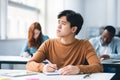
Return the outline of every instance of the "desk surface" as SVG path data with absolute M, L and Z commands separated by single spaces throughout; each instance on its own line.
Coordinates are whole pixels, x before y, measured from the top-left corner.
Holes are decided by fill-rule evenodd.
M 102 64 L 120 64 L 120 59 L 106 59 L 108 60 L 104 60 L 103 59 Z
M 0 56 L 0 63 L 10 63 L 14 62 L 25 63 L 30 59 L 28 58 L 27 58 L 19 56 Z
M 112 67 L 116 67 L 117 68 L 118 67 L 119 69 L 120 65 L 120 59 L 109 59 L 107 60 L 103 60 L 101 63 L 104 65 Z
M 30 58 L 27 58 L 19 56 L 0 56 L 0 70 L 1 68 L 1 64 L 26 64 L 27 62 Z
M 37 78 L 34 80 L 109 80 L 116 74 L 112 73 L 95 73 L 91 75 L 90 76 L 90 77 L 84 79 L 83 77 L 87 74 L 73 75 L 49 75 L 49 76 L 42 73 L 38 73 L 35 75 L 31 75 L 19 77 L 11 77 L 3 76 L 4 72 L 5 74 L 9 72 L 10 73 L 11 72 L 12 73 L 16 71 L 17 73 L 17 71 L 21 72 L 25 72 L 25 70 L 0 70 L 0 78 L 5 78 L 3 77 L 8 78 L 11 80 L 28 80 L 29 77 L 29 79 L 30 80 L 31 77 L 32 78 Z M 32 80 L 34 79 L 31 79 Z

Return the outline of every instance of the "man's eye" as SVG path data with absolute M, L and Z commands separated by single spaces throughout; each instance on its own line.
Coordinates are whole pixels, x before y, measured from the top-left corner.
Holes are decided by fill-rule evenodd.
M 58 23 L 59 24 L 60 24 L 59 20 Z
M 62 25 L 66 25 L 66 23 L 62 23 Z

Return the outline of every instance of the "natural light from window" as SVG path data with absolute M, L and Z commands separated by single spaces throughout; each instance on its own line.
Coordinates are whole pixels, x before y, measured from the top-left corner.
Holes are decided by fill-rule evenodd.
M 37 1 L 40 1 L 38 0 L 34 1 L 36 0 L 10 0 L 8 4 L 8 18 L 7 33 L 7 38 L 10 39 L 22 38 L 26 38 L 27 37 L 28 29 L 28 28 L 32 22 L 40 20 L 39 19 L 39 9 L 37 7 Z

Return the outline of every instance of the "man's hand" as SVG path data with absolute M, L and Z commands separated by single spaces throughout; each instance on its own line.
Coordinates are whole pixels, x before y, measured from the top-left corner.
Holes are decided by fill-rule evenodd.
M 103 55 L 99 57 L 101 58 L 99 59 L 103 58 L 104 60 L 109 59 L 110 59 L 110 56 L 108 55 Z
M 79 67 L 71 65 L 69 65 L 65 67 L 60 69 L 60 74 L 63 75 L 67 75 L 78 74 L 80 71 Z
M 55 64 L 46 64 L 45 66 L 44 64 L 43 71 L 44 72 L 55 72 L 53 71 L 57 70 L 57 65 Z

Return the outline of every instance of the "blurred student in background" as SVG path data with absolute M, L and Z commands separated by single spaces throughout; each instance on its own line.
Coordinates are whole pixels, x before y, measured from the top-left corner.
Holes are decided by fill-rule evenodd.
M 33 56 L 33 55 L 42 43 L 49 38 L 49 37 L 42 34 L 42 30 L 41 26 L 39 22 L 34 22 L 34 24 L 33 22 L 29 28 L 28 35 L 28 39 L 26 43 L 25 44 L 25 45 L 22 50 L 21 56 L 26 57 Z
M 89 40 L 93 46 L 96 51 L 97 54 L 101 60 L 103 60 L 113 58 L 115 59 L 118 58 L 120 59 L 120 38 L 119 37 L 115 37 L 116 30 L 115 29 L 113 26 L 106 26 L 104 29 L 104 30 L 101 35 L 101 36 L 94 38 L 92 38 Z M 114 68 L 109 67 L 105 66 L 104 67 L 104 72 L 116 72 L 116 69 Z
M 102 59 L 106 59 L 115 58 L 119 55 L 120 55 L 120 38 L 116 37 L 115 36 L 116 31 L 114 27 L 109 25 L 105 27 L 103 32 L 102 32 L 101 36 L 93 38 L 92 38 L 89 40 L 93 46 L 96 51 L 97 55 Z

